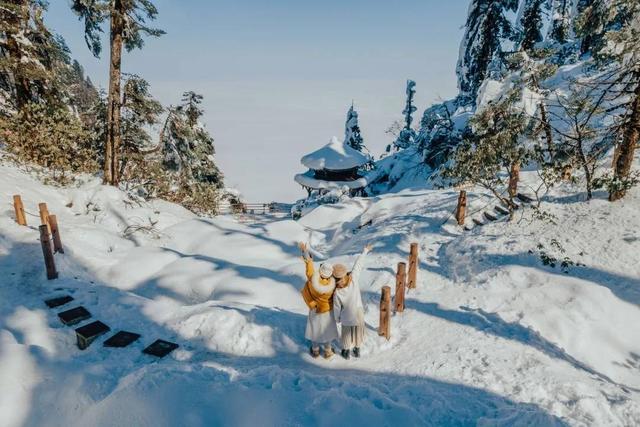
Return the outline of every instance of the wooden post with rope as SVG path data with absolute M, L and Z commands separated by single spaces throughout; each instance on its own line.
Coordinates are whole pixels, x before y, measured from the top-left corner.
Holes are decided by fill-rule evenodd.
M 20 225 L 25 226 L 27 225 L 26 219 L 23 202 L 22 203 L 21 196 L 19 195 L 14 195 L 13 197 L 14 205 L 14 209 L 16 218 L 16 222 Z
M 405 298 L 406 276 L 406 263 L 401 262 L 397 264 L 396 285 L 396 289 L 394 299 L 394 306 L 395 312 L 403 312 L 405 305 Z
M 51 233 L 53 242 L 54 253 L 56 252 L 60 253 L 64 253 L 64 252 L 61 240 L 60 233 L 57 221 L 56 215 L 49 215 L 48 219 L 49 221 L 49 225 L 51 229 Z
M 41 221 L 41 225 L 47 225 L 48 229 L 48 233 L 50 233 L 49 218 L 49 214 L 47 206 L 47 204 L 43 202 L 38 204 L 39 212 Z
M 390 338 L 390 323 L 391 301 L 391 288 L 388 286 L 384 286 L 382 290 L 380 302 L 380 321 L 378 331 L 379 335 L 385 337 L 388 341 Z
M 458 201 L 455 214 L 457 223 L 458 225 L 463 226 L 465 221 L 466 210 L 467 204 L 467 195 L 465 190 L 461 190 L 459 194 Z
M 47 278 L 49 280 L 57 279 L 58 275 L 55 264 L 51 243 L 49 235 L 49 229 L 47 224 L 39 225 L 40 239 L 45 263 Z
M 409 262 L 408 273 L 408 289 L 415 289 L 416 287 L 417 278 L 418 258 L 418 243 L 411 243 L 410 248 Z

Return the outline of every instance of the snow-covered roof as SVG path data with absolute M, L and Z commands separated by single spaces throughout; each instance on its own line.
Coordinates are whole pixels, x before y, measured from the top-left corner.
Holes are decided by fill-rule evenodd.
M 367 177 L 362 177 L 358 179 L 350 181 L 328 181 L 315 178 L 313 171 L 308 171 L 305 173 L 295 175 L 294 180 L 302 186 L 314 189 L 342 189 L 347 188 L 350 190 L 354 190 L 362 188 L 368 185 L 368 181 Z
M 301 162 L 303 165 L 313 170 L 323 170 L 323 169 L 335 171 L 346 170 L 362 166 L 369 162 L 368 157 L 359 151 L 351 147 L 334 136 L 328 144 L 314 152 L 302 157 Z

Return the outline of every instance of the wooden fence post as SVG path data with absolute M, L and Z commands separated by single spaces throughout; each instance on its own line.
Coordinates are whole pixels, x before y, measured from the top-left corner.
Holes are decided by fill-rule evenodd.
M 48 226 L 45 224 L 39 226 L 40 238 L 45 264 L 47 276 L 47 280 L 52 280 L 57 278 L 58 274 L 56 270 L 54 258 L 50 240 L 49 235 Z
M 467 200 L 467 195 L 465 190 L 461 190 L 459 194 L 458 201 L 456 209 L 456 218 L 458 225 L 464 225 L 466 212 Z
M 47 225 L 48 229 L 48 232 L 50 232 L 49 219 L 49 214 L 48 209 L 46 203 L 43 202 L 38 205 L 41 222 L 41 225 Z
M 13 196 L 14 204 L 14 209 L 16 217 L 16 221 L 19 225 L 26 226 L 27 224 L 24 209 L 23 203 L 20 195 L 15 195 Z
M 382 289 L 380 304 L 380 320 L 378 332 L 380 336 L 384 336 L 388 341 L 390 338 L 390 322 L 391 300 L 391 288 L 388 286 L 384 286 Z
M 53 242 L 54 252 L 63 253 L 64 252 L 61 240 L 60 233 L 57 221 L 56 215 L 49 215 L 48 220 L 49 218 L 49 224 L 51 229 L 51 233 Z
M 418 243 L 411 243 L 410 248 L 409 264 L 408 273 L 408 288 L 412 289 L 416 288 L 417 275 L 418 261 Z
M 396 285 L 396 289 L 394 299 L 394 306 L 396 312 L 403 312 L 405 305 L 405 297 L 406 275 L 406 263 L 401 262 L 397 264 Z

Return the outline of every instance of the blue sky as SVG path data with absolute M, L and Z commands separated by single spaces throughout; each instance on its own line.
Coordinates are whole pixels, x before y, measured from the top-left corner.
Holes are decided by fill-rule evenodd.
M 251 202 L 292 201 L 304 194 L 293 181 L 293 174 L 304 170 L 299 161 L 301 156 L 328 142 L 331 136 L 343 137 L 345 113 L 353 99 L 359 112 L 365 143 L 378 155 L 392 139 L 384 132 L 394 120 L 400 119 L 404 101 L 404 85 L 407 78 L 417 81 L 417 120 L 426 106 L 440 98 L 452 97 L 456 93 L 455 64 L 468 4 L 466 0 L 416 0 L 396 1 L 362 0 L 309 2 L 284 0 L 257 1 L 156 0 L 159 16 L 154 24 L 168 33 L 157 39 L 147 39 L 146 48 L 124 55 L 123 71 L 141 75 L 150 82 L 153 94 L 166 105 L 177 102 L 184 91 L 193 90 L 204 95 L 205 123 L 215 139 L 218 161 L 226 176 L 227 184 L 238 188 Z M 51 0 L 46 20 L 64 39 L 96 85 L 106 87 L 108 75 L 108 46 L 105 39 L 102 59 L 93 58 L 84 44 L 82 25 L 72 13 L 66 0 Z

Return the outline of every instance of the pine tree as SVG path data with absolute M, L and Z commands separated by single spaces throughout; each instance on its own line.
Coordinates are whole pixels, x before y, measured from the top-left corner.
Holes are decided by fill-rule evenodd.
M 489 74 L 494 62 L 501 63 L 503 53 L 502 42 L 506 39 L 513 40 L 516 35 L 507 14 L 517 11 L 518 0 L 472 0 L 466 24 L 465 35 L 462 42 L 461 49 L 462 53 L 458 63 L 457 71 L 461 101 L 465 103 L 474 103 L 477 91 L 483 81 Z
M 404 149 L 414 144 L 416 137 L 416 133 L 412 126 L 413 119 L 412 115 L 416 111 L 416 107 L 413 104 L 413 99 L 416 92 L 415 88 L 416 84 L 413 80 L 407 80 L 406 93 L 406 101 L 405 108 L 402 113 L 404 117 L 404 126 L 394 144 L 397 149 Z
M 604 25 L 611 30 L 605 36 L 608 43 L 604 43 L 599 54 L 616 62 L 615 80 L 618 84 L 612 89 L 619 108 L 623 111 L 618 129 L 616 133 L 620 138 L 615 157 L 613 179 L 609 186 L 609 201 L 615 201 L 624 197 L 628 189 L 635 183 L 631 171 L 636 149 L 640 140 L 640 29 L 637 24 L 640 20 L 640 0 L 611 0 L 608 11 L 608 20 Z
M 203 113 L 199 106 L 203 96 L 190 92 L 184 92 L 183 97 L 183 102 L 176 107 L 171 107 L 166 121 L 161 132 L 161 141 L 165 167 L 181 176 L 186 181 L 206 184 L 218 188 L 223 188 L 223 176 L 214 160 L 215 151 L 212 138 L 205 128 L 196 121 Z
M 537 43 L 543 41 L 543 36 L 541 31 L 543 24 L 543 17 L 544 9 L 549 7 L 549 0 L 529 0 L 526 4 L 520 23 L 523 35 L 522 34 L 521 48 L 527 52 L 531 52 Z
M 120 167 L 119 175 L 129 177 L 134 176 L 136 172 L 127 169 L 135 168 L 145 161 L 146 151 L 150 149 L 152 144 L 152 138 L 148 131 L 149 127 L 159 123 L 159 116 L 164 110 L 160 103 L 150 95 L 148 82 L 137 75 L 127 75 L 123 86 L 122 113 L 122 160 Z
M 451 180 L 455 184 L 473 184 L 478 185 L 488 190 L 509 209 L 511 218 L 515 209 L 514 197 L 516 197 L 520 168 L 528 164 L 534 153 L 521 142 L 528 125 L 528 119 L 523 111 L 515 106 L 521 95 L 518 90 L 512 90 L 506 97 L 487 106 L 477 113 L 470 121 L 470 125 L 461 142 L 456 149 L 452 160 L 443 171 L 442 176 Z M 507 195 L 502 191 L 507 188 Z
M 603 47 L 604 37 L 606 32 L 613 23 L 609 20 L 610 4 L 610 0 L 591 0 L 580 2 L 580 9 L 578 18 L 576 24 L 576 32 L 582 37 L 580 45 L 581 54 L 584 54 L 599 50 Z
M 119 180 L 119 156 L 122 149 L 121 110 L 121 80 L 122 50 L 123 46 L 128 52 L 138 48 L 142 48 L 144 44 L 143 36 L 160 36 L 165 32 L 146 26 L 146 19 L 154 20 L 158 13 L 156 8 L 150 0 L 73 0 L 72 9 L 85 22 L 85 39 L 89 48 L 95 56 L 99 56 L 101 50 L 100 35 L 102 31 L 101 24 L 109 18 L 110 24 L 110 63 L 107 120 L 107 138 L 105 146 L 104 167 L 104 183 L 118 186 Z
M 363 139 L 361 135 L 359 126 L 358 121 L 358 113 L 354 108 L 353 103 L 347 112 L 347 116 L 345 124 L 345 138 L 344 140 L 346 144 L 359 151 L 364 152 L 366 148 L 365 148 Z
M 569 36 L 571 17 L 572 0 L 554 0 L 554 4 L 552 9 L 554 18 L 551 28 L 551 38 L 561 44 L 566 42 Z
M 64 103 L 66 97 L 64 85 L 61 85 L 62 72 L 66 70 L 70 63 L 69 52 L 63 39 L 49 31 L 42 20 L 47 3 L 39 0 L 0 0 L 0 64 L 0 86 L 5 92 L 4 96 L 8 104 L 5 114 L 15 111 L 22 111 L 27 104 L 34 102 Z

